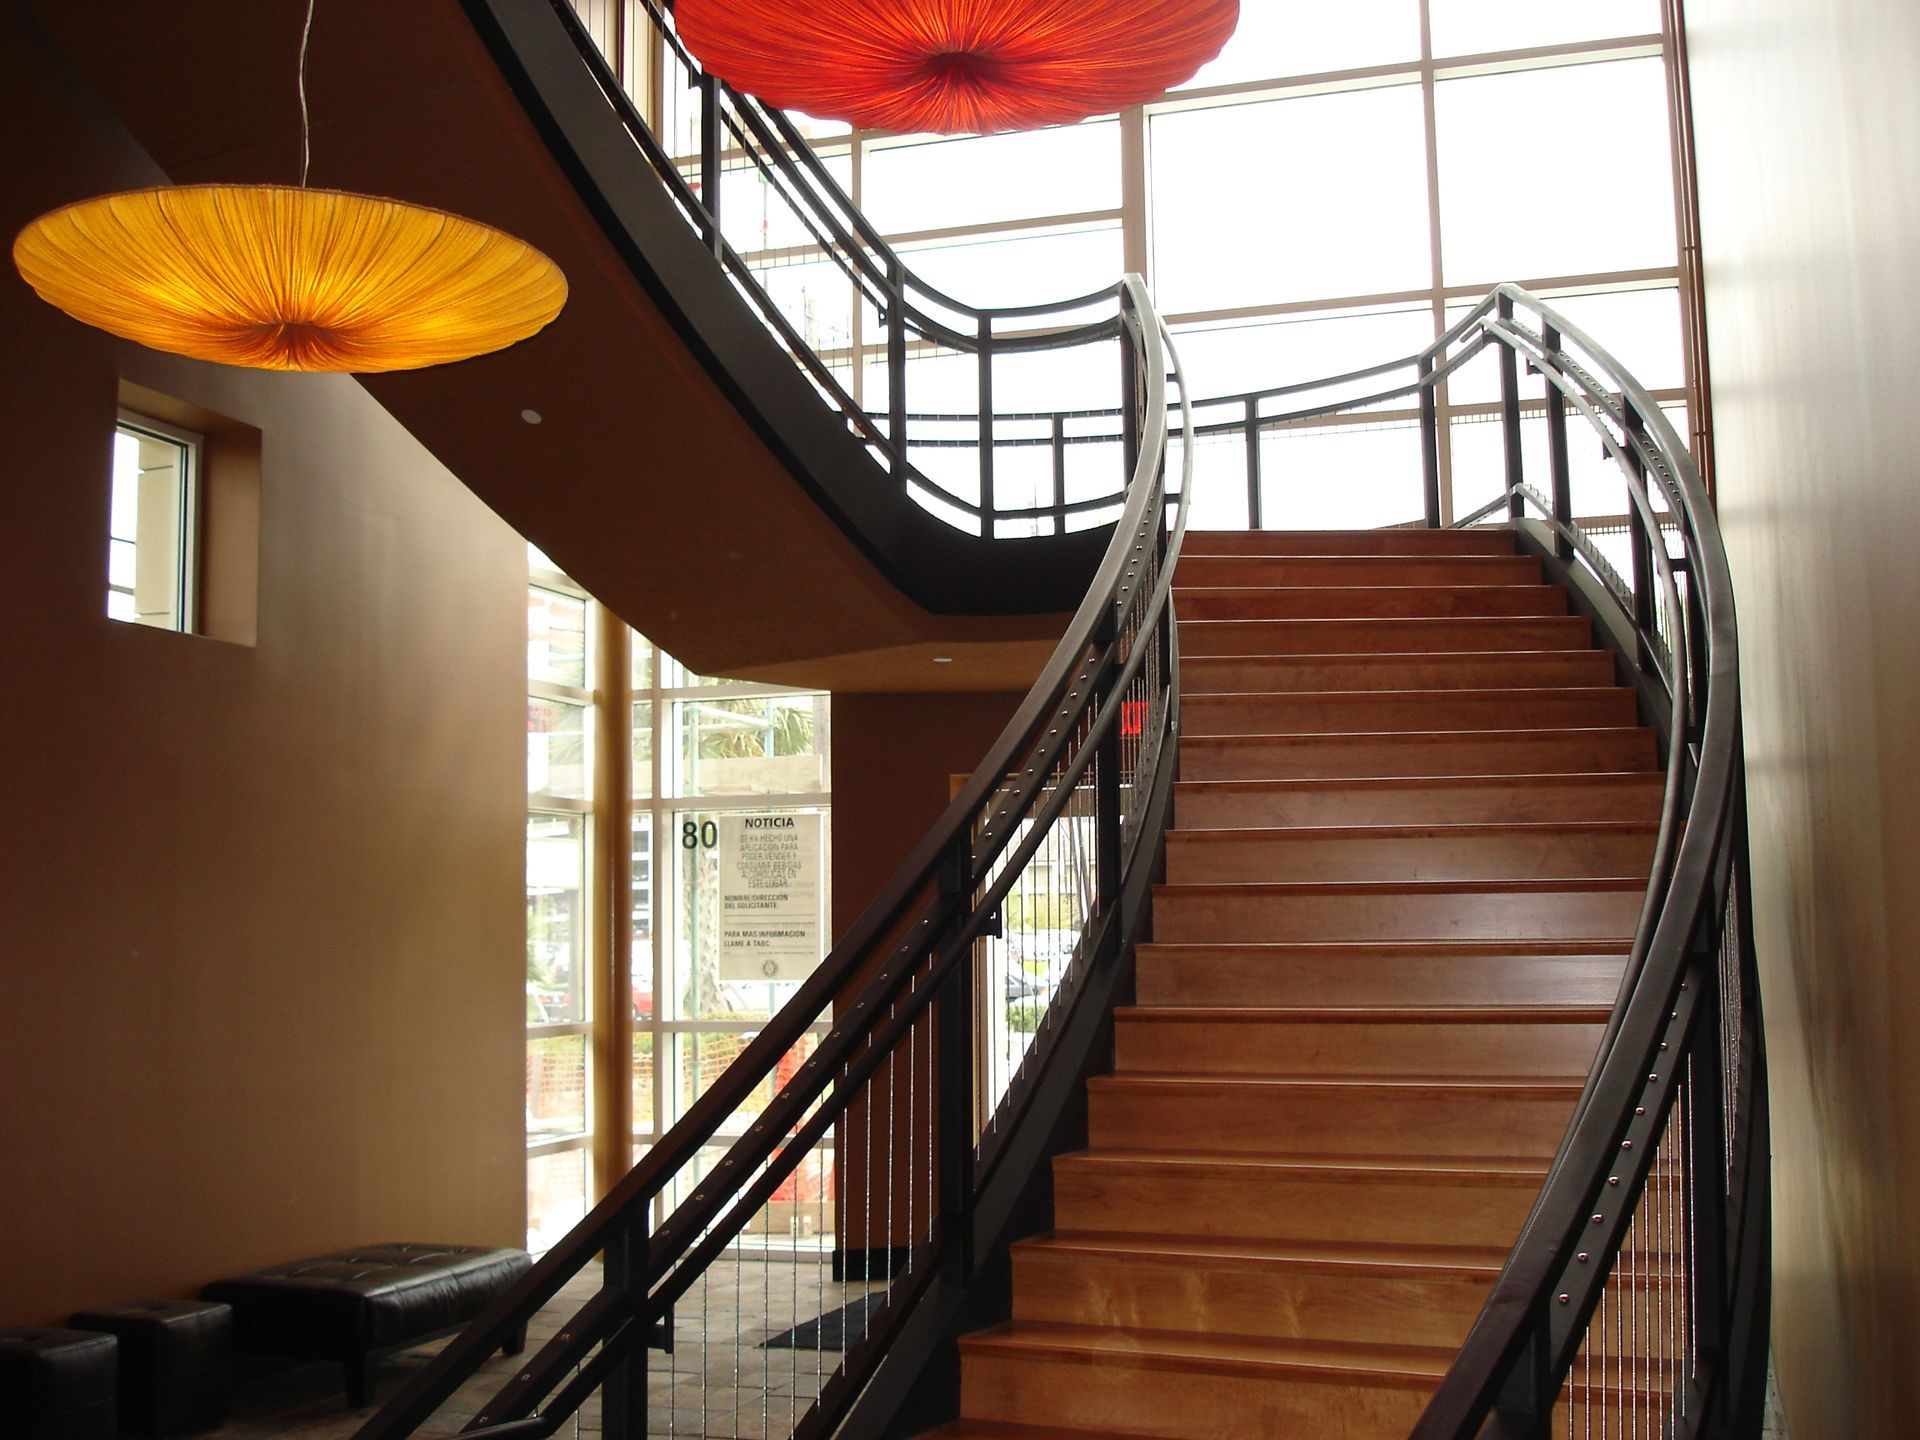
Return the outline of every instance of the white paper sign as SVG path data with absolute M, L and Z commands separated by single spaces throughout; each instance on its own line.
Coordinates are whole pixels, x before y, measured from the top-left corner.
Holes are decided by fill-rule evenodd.
M 821 815 L 723 815 L 718 818 L 719 966 L 721 980 L 788 984 L 804 979 L 818 964 L 824 954 L 821 883 Z

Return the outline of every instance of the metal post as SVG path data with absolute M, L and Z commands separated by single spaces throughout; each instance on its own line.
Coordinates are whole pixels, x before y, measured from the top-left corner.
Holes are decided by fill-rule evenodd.
M 935 1004 L 936 1064 L 936 1154 L 930 1158 L 936 1166 L 941 1229 L 955 1243 L 949 1253 L 956 1257 L 962 1280 L 971 1276 L 974 1266 L 971 1219 L 977 1134 L 973 1100 L 979 1084 L 975 1024 L 978 1001 L 975 956 L 970 952 L 960 957 L 941 987 Z M 953 912 L 964 917 L 971 897 L 971 835 L 962 835 L 941 870 L 940 893 L 956 902 Z
M 979 395 L 978 399 L 980 503 L 982 534 L 990 539 L 994 537 L 992 518 L 997 509 L 993 483 L 994 461 L 993 339 L 991 316 L 982 313 L 978 325 Z
M 1690 1152 L 1686 1159 L 1686 1176 L 1695 1235 L 1692 1279 L 1701 1371 L 1724 1378 L 1728 1330 L 1728 1252 L 1726 1158 L 1721 1069 L 1723 1062 L 1716 949 L 1704 948 L 1705 954 L 1690 970 L 1700 992 L 1690 1053 L 1691 1074 L 1688 1087 Z M 1711 1392 L 1702 1434 L 1720 1433 L 1718 1414 L 1728 1400 L 1724 1379 Z
M 1055 414 L 1052 420 L 1052 475 L 1053 493 L 1052 497 L 1054 534 L 1065 534 L 1067 529 L 1066 498 L 1066 443 L 1065 428 L 1066 418 L 1064 414 Z
M 1111 725 L 1098 748 L 1095 761 L 1096 892 L 1101 912 L 1106 914 L 1119 899 L 1122 856 L 1121 754 L 1121 724 Z M 1118 626 L 1118 612 L 1110 609 L 1105 623 L 1093 639 L 1097 651 L 1106 653 L 1091 708 L 1096 711 L 1107 702 L 1119 668 L 1118 647 L 1114 644 Z
M 1261 433 L 1258 422 L 1258 400 L 1250 397 L 1245 406 L 1244 437 L 1247 453 L 1248 528 L 1255 531 L 1263 530 L 1263 458 L 1261 452 Z
M 1650 639 L 1656 629 L 1654 588 L 1657 582 L 1652 555 L 1653 538 L 1646 532 L 1651 521 L 1643 518 L 1629 496 L 1627 508 L 1634 594 L 1634 622 L 1637 634 L 1637 658 L 1643 672 L 1650 673 L 1655 669 L 1654 653 Z M 1630 468 L 1645 490 L 1646 470 L 1637 442 L 1644 436 L 1644 423 L 1630 404 L 1623 399 L 1626 439 L 1625 450 Z
M 699 76 L 700 108 L 702 202 L 710 218 L 707 237 L 708 246 L 717 259 L 722 255 L 724 244 L 721 216 L 722 192 L 721 171 L 722 131 L 716 78 L 708 72 Z
M 1552 1324 L 1542 1322 L 1530 1328 L 1525 1345 L 1495 1399 L 1494 1409 L 1509 1422 L 1500 1433 L 1532 1440 L 1548 1440 L 1557 1394 L 1552 1384 L 1549 1364 Z
M 1563 561 L 1572 561 L 1575 551 L 1569 536 L 1573 520 L 1566 398 L 1549 377 L 1546 381 L 1546 417 L 1552 486 L 1553 516 L 1556 523 L 1555 553 Z M 1560 331 L 1548 324 L 1543 331 L 1544 346 L 1550 357 L 1558 357 L 1562 342 Z
M 1518 364 L 1517 351 L 1503 342 L 1500 346 L 1501 407 L 1510 518 L 1517 520 L 1524 515 L 1524 500 L 1519 490 L 1524 480 Z M 1504 323 L 1513 320 L 1513 301 L 1503 293 L 1497 301 L 1498 316 Z
M 903 482 L 908 472 L 906 327 L 904 310 L 906 274 L 904 263 L 895 255 L 888 262 L 888 305 L 886 313 L 890 436 L 894 453 L 892 463 L 893 474 Z
M 1421 435 L 1421 453 L 1427 528 L 1439 529 L 1442 525 L 1439 454 L 1439 431 L 1433 357 L 1422 356 L 1418 368 L 1420 389 L 1419 400 Z
M 603 1390 L 602 1434 L 605 1440 L 643 1440 L 648 1432 L 648 1337 L 636 1336 L 608 1375 Z M 619 1230 L 604 1251 L 603 1285 L 624 1291 L 633 1305 L 645 1299 L 647 1288 L 644 1262 L 645 1234 L 636 1237 L 634 1225 Z M 650 1205 L 642 1207 L 638 1226 L 644 1226 Z
M 1141 412 L 1139 364 L 1133 337 L 1137 327 L 1137 319 L 1130 312 L 1129 297 L 1123 296 L 1119 335 L 1121 346 L 1121 405 L 1124 477 L 1120 488 L 1122 495 L 1130 483 L 1139 458 L 1141 429 Z

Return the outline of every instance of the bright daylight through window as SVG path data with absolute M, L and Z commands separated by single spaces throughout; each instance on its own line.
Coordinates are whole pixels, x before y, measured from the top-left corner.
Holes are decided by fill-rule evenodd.
M 1140 270 L 1173 329 L 1193 398 L 1232 396 L 1404 358 L 1430 343 L 1499 281 L 1520 282 L 1590 329 L 1649 386 L 1686 436 L 1694 384 L 1683 338 L 1665 34 L 1659 0 L 1350 0 L 1336 7 L 1244 3 L 1239 34 L 1186 87 L 1146 107 L 1038 133 L 955 139 L 859 131 L 796 117 L 830 172 L 923 279 L 963 301 L 998 307 L 1084 295 Z M 636 1017 L 630 1100 L 636 1148 L 672 1123 L 791 988 L 730 977 L 712 942 L 720 841 L 730 816 L 824 814 L 829 750 L 826 699 L 694 676 L 635 637 L 625 724 L 633 735 L 631 1005 Z M 588 1026 L 579 987 L 578 897 L 589 873 L 592 726 L 610 723 L 595 680 L 570 657 L 566 675 L 537 666 L 529 736 L 546 788 L 532 798 L 528 1019 L 575 1098 L 528 1096 L 536 1191 L 568 1197 L 534 1222 L 546 1235 L 589 1199 Z M 1257 465 L 1239 428 L 1195 445 L 1194 523 L 1204 527 L 1368 526 L 1416 521 L 1423 515 L 1418 410 L 1402 402 L 1257 431 Z M 784 198 L 743 153 L 721 155 L 721 225 L 790 322 L 858 401 L 884 411 L 889 393 L 886 328 Z M 700 94 L 661 49 L 639 0 L 574 0 L 635 102 L 691 176 L 700 173 Z M 1503 491 L 1498 394 L 1490 367 L 1472 366 L 1442 385 L 1437 396 L 1443 520 L 1465 516 Z M 1118 345 L 1010 355 L 994 376 L 998 410 L 1111 406 Z M 913 411 L 971 413 L 979 402 L 974 359 L 915 345 L 906 358 Z M 994 501 L 1001 509 L 1048 504 L 1052 477 L 1038 448 L 997 456 Z M 584 595 L 537 577 L 534 607 L 576 657 L 587 628 Z M 1572 488 L 1584 526 L 1606 543 L 1604 457 L 1576 446 Z M 961 497 L 980 482 L 974 454 L 919 445 L 911 456 L 933 485 Z M 1118 446 L 1076 446 L 1064 482 L 1068 501 L 1106 492 Z M 831 1224 L 827 1204 L 790 1195 L 769 1228 Z M 1544 469 L 1544 402 L 1522 403 L 1529 471 Z M 1567 124 L 1538 122 L 1548 99 Z
M 114 433 L 110 487 L 106 612 L 113 619 L 166 630 L 193 630 L 197 468 L 200 454 L 200 438 L 141 417 L 124 414 Z

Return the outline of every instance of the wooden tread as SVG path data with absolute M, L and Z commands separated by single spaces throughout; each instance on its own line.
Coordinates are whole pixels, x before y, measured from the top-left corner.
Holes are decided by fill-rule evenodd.
M 1654 732 L 1637 726 L 1602 727 L 1387 731 L 1356 733 L 1239 734 L 1182 736 L 1182 778 L 1190 781 L 1325 778 L 1415 778 L 1536 773 L 1652 770 L 1657 762 Z
M 1346 654 L 1182 656 L 1181 674 L 1183 694 L 1189 698 L 1218 693 L 1478 689 L 1514 686 L 1537 688 L 1571 685 L 1597 686 L 1616 683 L 1616 665 L 1611 655 L 1592 649 L 1523 650 Z
M 1591 622 L 1583 616 L 1566 615 L 1522 618 L 1338 618 L 1181 621 L 1179 631 L 1182 656 L 1259 656 L 1430 652 L 1578 650 L 1588 648 L 1592 637 Z
M 1256 585 L 1189 587 L 1177 593 L 1174 610 L 1180 623 L 1211 620 L 1312 619 L 1561 616 L 1568 614 L 1567 592 L 1557 586 L 1541 584 L 1465 584 L 1429 585 L 1384 583 L 1366 586 Z
M 1185 776 L 1175 787 L 1176 830 L 1248 826 L 1538 822 L 1620 819 L 1657 820 L 1666 783 L 1659 771 L 1645 769 L 1583 772 L 1439 776 L 1354 776 L 1200 779 Z
M 1658 829 L 1651 821 L 1596 821 L 1576 824 L 1381 825 L 1184 829 L 1169 834 L 1166 879 L 1169 884 L 1252 882 L 1263 879 L 1300 881 L 1538 879 L 1553 876 L 1644 874 L 1650 870 Z

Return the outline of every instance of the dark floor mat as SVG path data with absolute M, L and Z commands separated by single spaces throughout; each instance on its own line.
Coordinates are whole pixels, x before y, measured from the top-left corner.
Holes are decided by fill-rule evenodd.
M 849 1334 L 857 1339 L 862 1335 L 870 1316 L 876 1314 L 885 1298 L 883 1292 L 861 1297 L 838 1309 L 826 1313 L 767 1339 L 760 1348 L 845 1351 Z

